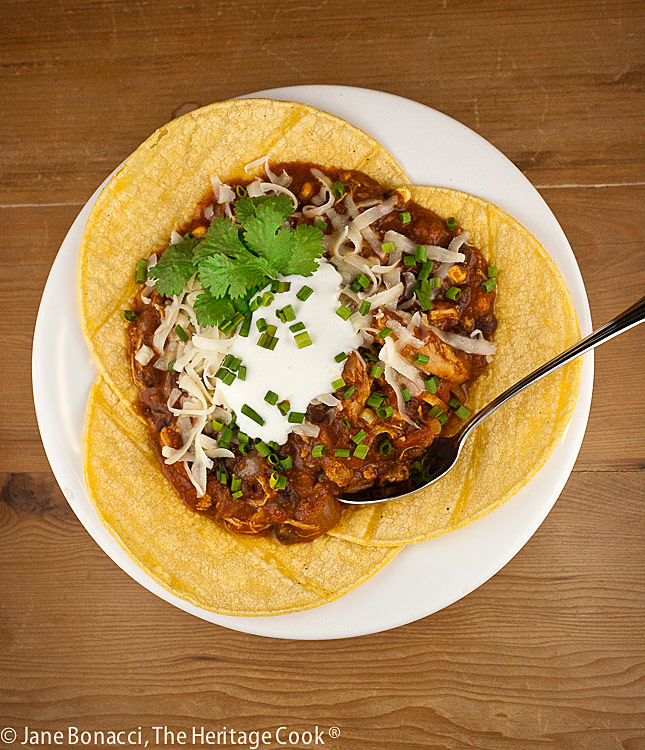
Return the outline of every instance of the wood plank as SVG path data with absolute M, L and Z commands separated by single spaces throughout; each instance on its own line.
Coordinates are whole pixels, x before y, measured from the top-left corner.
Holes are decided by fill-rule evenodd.
M 440 4 L 411 0 L 400 13 L 386 0 L 352 3 L 330 0 L 323 7 L 291 0 L 239 3 L 234 0 L 200 0 L 178 7 L 174 0 L 105 0 L 43 1 L 5 0 L 0 42 L 3 75 L 0 79 L 0 97 L 11 104 L 11 115 L 0 123 L 0 155 L 3 177 L 0 189 L 0 204 L 84 202 L 106 175 L 156 128 L 187 108 L 270 87 L 312 82 L 344 84 L 387 90 L 423 102 L 474 128 L 502 150 L 537 184 L 642 182 L 645 155 L 642 119 L 644 100 L 645 52 L 642 42 L 645 25 L 645 5 L 637 0 L 575 2 L 555 0 L 533 3 L 467 0 Z
M 50 474 L 6 475 L 0 481 L 0 726 L 32 726 L 48 730 L 71 723 L 86 728 L 166 725 L 176 730 L 194 725 L 272 728 L 284 724 L 302 730 L 313 724 L 341 727 L 341 737 L 330 746 L 350 750 L 378 748 L 537 748 L 547 741 L 559 748 L 639 748 L 645 722 L 643 639 L 645 635 L 645 530 L 641 521 L 645 489 L 643 472 L 578 473 L 572 477 L 568 490 L 532 540 L 498 575 L 465 599 L 438 614 L 388 633 L 331 643 L 276 641 L 251 637 L 204 623 L 155 598 L 121 572 L 94 544 L 72 514 Z M 611 503 L 604 491 L 611 482 Z

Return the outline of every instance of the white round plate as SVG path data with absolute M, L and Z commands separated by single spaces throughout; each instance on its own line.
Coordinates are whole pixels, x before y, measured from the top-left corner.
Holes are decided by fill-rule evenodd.
M 234 617 L 215 614 L 199 608 L 171 594 L 155 582 L 127 556 L 100 521 L 86 494 L 82 463 L 82 435 L 87 396 L 97 373 L 81 332 L 77 309 L 76 262 L 83 229 L 103 183 L 81 211 L 64 240 L 51 270 L 41 302 L 34 337 L 32 371 L 35 406 L 44 447 L 57 480 L 72 509 L 97 543 L 125 572 L 156 595 L 193 615 L 232 629 L 270 637 L 302 639 L 325 639 L 351 637 L 390 629 L 432 614 L 470 593 L 497 572 L 523 547 L 549 512 L 569 476 L 581 444 L 590 407 L 593 373 L 592 355 L 585 358 L 580 395 L 572 421 L 552 457 L 530 483 L 501 508 L 465 528 L 433 540 L 409 546 L 372 579 L 336 601 L 308 611 L 272 617 Z M 413 183 L 443 186 L 470 192 L 496 203 L 526 226 L 546 248 L 561 270 L 574 301 L 584 336 L 591 331 L 590 313 L 582 279 L 567 239 L 547 205 L 521 172 L 491 144 L 455 120 L 416 102 L 378 91 L 338 86 L 298 86 L 258 92 L 248 95 L 304 102 L 344 118 L 376 138 L 394 155 Z

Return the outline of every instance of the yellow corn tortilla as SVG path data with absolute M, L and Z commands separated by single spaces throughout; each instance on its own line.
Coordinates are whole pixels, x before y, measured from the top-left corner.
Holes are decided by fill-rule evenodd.
M 316 607 L 340 597 L 373 575 L 396 555 L 400 548 L 358 545 L 325 535 L 310 543 L 286 546 L 267 538 L 247 537 L 229 532 L 213 521 L 189 510 L 180 500 L 159 469 L 158 462 L 150 446 L 146 427 L 119 399 L 103 378 L 98 378 L 91 392 L 86 416 L 84 448 L 85 477 L 89 495 L 102 521 L 132 559 L 156 581 L 176 595 L 200 607 L 223 614 L 243 616 L 277 615 Z
M 542 380 L 514 398 L 476 429 L 467 441 L 457 464 L 444 478 L 408 498 L 356 509 L 344 514 L 339 525 L 330 532 L 337 538 L 368 545 L 397 545 L 429 539 L 462 527 L 494 510 L 519 491 L 545 463 L 561 439 L 573 413 L 579 390 L 582 362 L 577 360 Z M 442 188 L 414 186 L 409 188 L 413 200 L 431 209 L 444 219 L 453 216 L 468 233 L 470 243 L 481 250 L 485 258 L 499 269 L 495 310 L 499 323 L 495 338 L 497 349 L 492 362 L 471 389 L 468 406 L 472 414 L 526 374 L 579 340 L 579 326 L 572 300 L 557 267 L 537 240 L 513 218 L 496 206 L 472 195 Z
M 78 267 L 78 279 L 81 325 L 99 370 L 130 409 L 137 399 L 124 348 L 126 322 L 123 316 L 137 290 L 133 275 L 137 259 L 162 250 L 167 246 L 172 230 L 187 223 L 193 216 L 196 207 L 211 189 L 210 176 L 217 175 L 224 181 L 254 176 L 262 167 L 245 176 L 243 166 L 267 154 L 272 161 L 311 161 L 322 165 L 362 171 L 389 188 L 409 181 L 394 158 L 370 136 L 341 119 L 303 104 L 260 99 L 223 101 L 194 111 L 165 125 L 148 138 L 123 164 L 102 192 L 89 217 L 80 248 Z

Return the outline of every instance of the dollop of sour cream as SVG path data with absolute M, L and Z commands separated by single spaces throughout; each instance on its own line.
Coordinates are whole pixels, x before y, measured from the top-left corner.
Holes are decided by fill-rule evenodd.
M 280 279 L 291 283 L 289 291 L 276 294 L 270 305 L 261 307 L 253 313 L 249 336 L 245 337 L 235 334 L 229 352 L 241 359 L 246 369 L 246 380 L 236 378 L 230 386 L 220 382 L 218 391 L 226 406 L 235 411 L 240 429 L 252 437 L 283 444 L 298 425 L 290 423 L 277 406 L 264 401 L 268 390 L 278 394 L 278 401 L 289 400 L 291 412 L 306 412 L 308 406 L 316 397 L 333 392 L 332 382 L 340 378 L 346 361 L 337 362 L 334 358 L 342 352 L 348 353 L 359 347 L 361 340 L 350 321 L 342 319 L 337 313 L 342 276 L 329 262 L 321 260 L 315 273 L 311 277 L 291 276 Z M 273 350 L 262 348 L 257 344 L 261 334 L 257 327 L 257 320 L 265 318 L 268 325 L 276 325 L 278 342 Z M 312 341 L 312 345 L 298 348 L 290 326 L 302 322 Z M 295 314 L 295 320 L 284 323 L 277 317 L 277 311 L 291 304 Z M 262 426 L 241 412 L 244 404 L 252 408 L 265 421 Z M 296 296 L 304 285 L 314 290 L 304 302 Z

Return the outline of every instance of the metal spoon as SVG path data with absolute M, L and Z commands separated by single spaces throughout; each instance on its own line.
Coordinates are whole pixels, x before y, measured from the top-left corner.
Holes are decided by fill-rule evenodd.
M 541 366 L 499 395 L 477 413 L 468 419 L 453 436 L 437 438 L 420 459 L 421 471 L 415 473 L 408 480 L 380 485 L 354 493 L 349 493 L 342 498 L 343 503 L 362 505 L 403 498 L 422 487 L 430 485 L 446 474 L 456 462 L 465 441 L 469 434 L 502 405 L 529 386 L 554 371 L 601 344 L 639 324 L 645 320 L 645 296 L 639 301 L 609 322 L 565 351 Z

